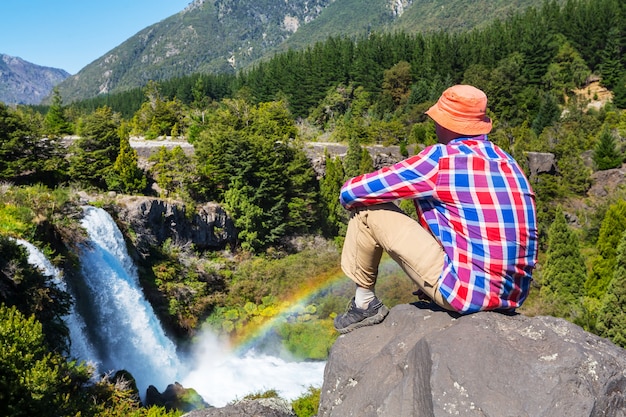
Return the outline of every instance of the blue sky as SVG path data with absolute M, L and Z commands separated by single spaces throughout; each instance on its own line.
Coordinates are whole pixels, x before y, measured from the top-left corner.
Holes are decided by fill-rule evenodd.
M 0 0 L 0 53 L 18 57 L 37 65 L 64 69 L 71 74 L 75 74 L 84 67 L 120 44 L 141 30 L 183 10 L 193 0 Z

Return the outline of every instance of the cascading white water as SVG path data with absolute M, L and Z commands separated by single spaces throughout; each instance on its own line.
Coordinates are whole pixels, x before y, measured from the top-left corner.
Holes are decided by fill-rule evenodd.
M 185 358 L 179 357 L 174 344 L 165 334 L 151 306 L 145 298 L 139 285 L 136 268 L 127 252 L 123 236 L 108 213 L 100 208 L 85 207 L 81 223 L 90 237 L 79 254 L 84 282 L 83 289 L 68 321 L 72 344 L 72 356 L 95 364 L 99 373 L 125 369 L 131 373 L 143 398 L 149 385 L 153 385 L 161 392 L 170 384 L 179 381 L 185 388 L 193 388 L 212 406 L 221 407 L 248 394 L 274 389 L 285 399 L 292 400 L 306 392 L 309 387 L 321 387 L 325 362 L 302 362 L 290 361 L 249 350 L 242 355 L 234 354 L 228 345 L 209 331 L 196 338 L 192 354 Z M 29 262 L 45 270 L 66 290 L 61 273 L 31 243 L 20 241 L 32 255 Z
M 82 317 L 77 313 L 75 303 L 72 302 L 69 314 L 62 318 L 69 330 L 71 344 L 70 349 L 70 354 L 73 358 L 92 363 L 96 368 L 98 365 L 98 361 L 95 349 L 89 340 L 86 334 L 86 326 Z M 17 239 L 16 242 L 27 249 L 28 253 L 28 262 L 39 269 L 43 275 L 49 277 L 61 290 L 69 292 L 61 270 L 54 266 L 47 258 L 44 253 L 32 244 L 24 240 Z M 73 298 L 72 294 L 68 294 Z
M 261 393 L 271 389 L 276 390 L 281 397 L 289 400 L 293 400 L 306 393 L 309 387 L 322 387 L 325 362 L 316 361 L 306 362 L 291 361 L 250 350 L 241 355 L 234 355 L 227 343 L 220 341 L 213 333 L 207 332 L 197 338 L 195 345 L 195 354 L 190 361 L 189 373 L 181 379 L 182 386 L 194 388 L 209 404 L 220 408 L 232 401 L 253 393 Z
M 144 296 L 139 285 L 136 269 L 127 251 L 123 237 L 112 218 L 105 210 L 93 207 L 86 207 L 81 223 L 88 233 L 89 241 L 82 248 L 80 256 L 82 273 L 88 290 L 89 297 L 88 304 L 90 312 L 86 320 L 91 327 L 91 335 L 102 362 L 101 371 L 106 372 L 123 369 L 129 371 L 135 379 L 142 398 L 150 384 L 162 392 L 168 385 L 176 381 L 181 368 L 174 343 L 166 336 L 151 306 Z

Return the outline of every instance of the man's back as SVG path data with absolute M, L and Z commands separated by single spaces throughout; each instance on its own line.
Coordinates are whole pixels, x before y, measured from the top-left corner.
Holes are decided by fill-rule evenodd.
M 446 145 L 434 145 L 441 148 L 432 198 L 415 200 L 423 222 L 440 241 L 448 257 L 444 267 L 441 290 L 453 307 L 465 312 L 499 308 L 513 308 L 521 304 L 527 293 L 532 270 L 536 262 L 537 231 L 535 213 L 534 194 L 523 172 L 514 159 L 484 137 L 478 139 L 457 139 Z

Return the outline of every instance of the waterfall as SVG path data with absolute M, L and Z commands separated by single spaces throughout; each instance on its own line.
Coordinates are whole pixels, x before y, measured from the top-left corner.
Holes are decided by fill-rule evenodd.
M 91 363 L 97 367 L 98 363 L 96 352 L 94 347 L 89 340 L 86 333 L 86 325 L 82 317 L 76 310 L 75 299 L 73 295 L 68 289 L 61 270 L 54 266 L 47 258 L 44 253 L 32 244 L 24 240 L 16 239 L 16 243 L 26 248 L 28 253 L 28 262 L 39 269 L 43 275 L 48 277 L 62 290 L 69 293 L 72 300 L 70 311 L 63 319 L 69 331 L 71 344 L 69 353 L 73 358 Z
M 127 252 L 125 242 L 121 233 L 108 213 L 102 209 L 86 206 L 81 223 L 88 233 L 89 239 L 82 247 L 80 257 L 82 274 L 86 283 L 89 311 L 85 316 L 91 331 L 91 336 L 102 363 L 100 371 L 105 372 L 124 369 L 130 372 L 135 379 L 142 398 L 149 385 L 153 385 L 161 392 L 170 384 L 177 380 L 177 373 L 180 367 L 175 345 L 166 335 L 150 304 L 145 298 L 139 284 L 136 268 Z
M 197 338 L 188 357 L 179 357 L 174 344 L 166 335 L 150 304 L 145 298 L 139 284 L 136 268 L 126 249 L 125 241 L 116 224 L 107 212 L 99 208 L 85 207 L 81 224 L 87 231 L 88 239 L 80 248 L 79 254 L 83 282 L 70 286 L 76 290 L 75 301 L 66 322 L 70 330 L 72 357 L 93 363 L 100 374 L 125 369 L 135 378 L 140 395 L 143 399 L 149 385 L 153 385 L 162 393 L 169 384 L 179 381 L 187 388 L 193 388 L 212 406 L 221 407 L 248 394 L 274 389 L 285 399 L 292 400 L 305 393 L 310 386 L 319 387 L 322 383 L 325 363 L 288 361 L 250 349 L 243 354 L 235 354 L 230 346 L 210 331 L 203 331 Z M 29 262 L 40 268 L 67 291 L 62 272 L 55 268 L 37 248 L 25 241 L 19 241 L 30 250 Z

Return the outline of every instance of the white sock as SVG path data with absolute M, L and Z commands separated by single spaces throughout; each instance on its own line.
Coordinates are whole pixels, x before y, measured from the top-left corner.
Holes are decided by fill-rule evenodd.
M 357 286 L 355 294 L 355 304 L 358 308 L 362 309 L 366 309 L 375 296 L 375 292 L 371 289 L 364 288 L 359 286 Z

